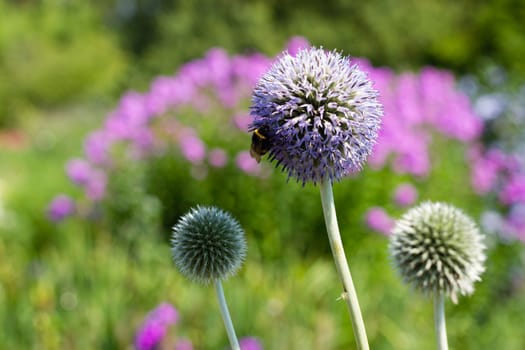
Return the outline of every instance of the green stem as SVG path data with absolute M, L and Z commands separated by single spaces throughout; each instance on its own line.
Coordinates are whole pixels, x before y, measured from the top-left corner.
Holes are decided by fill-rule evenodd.
M 225 297 L 221 281 L 217 280 L 215 284 L 216 293 L 218 298 L 221 314 L 224 322 L 227 333 L 232 350 L 240 350 L 240 346 L 236 336 L 232 321 L 229 313 L 228 308 Z
M 329 240 L 336 267 L 344 288 L 343 298 L 347 303 L 351 319 L 358 350 L 368 350 L 369 348 L 366 332 L 357 296 L 348 265 L 339 231 L 332 190 L 332 185 L 330 180 L 325 180 L 320 184 L 320 188 L 323 211 Z
M 436 293 L 434 300 L 434 314 L 435 328 L 437 340 L 437 350 L 448 350 L 448 344 L 446 331 L 446 327 L 444 305 L 444 295 L 440 293 Z

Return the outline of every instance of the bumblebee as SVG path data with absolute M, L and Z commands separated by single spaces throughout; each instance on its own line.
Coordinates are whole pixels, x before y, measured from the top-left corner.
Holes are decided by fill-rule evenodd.
M 251 145 L 250 152 L 251 157 L 255 159 L 259 164 L 261 157 L 265 155 L 269 150 L 271 146 L 270 138 L 268 132 L 268 126 L 262 126 L 261 128 L 255 129 L 252 135 L 252 141 Z

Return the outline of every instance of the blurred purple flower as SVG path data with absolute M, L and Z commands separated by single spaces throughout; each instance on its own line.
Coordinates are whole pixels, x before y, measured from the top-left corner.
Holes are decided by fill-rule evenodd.
M 153 321 L 149 321 L 143 325 L 136 335 L 135 342 L 135 346 L 137 350 L 155 350 L 156 346 L 162 341 L 165 336 L 166 332 L 166 327 L 160 323 Z
M 192 134 L 188 134 L 182 136 L 179 143 L 183 156 L 190 162 L 194 164 L 199 164 L 204 160 L 206 151 L 205 146 L 202 140 L 198 137 Z
M 519 204 L 513 206 L 510 211 L 506 220 L 504 227 L 505 231 L 515 237 L 525 242 L 525 204 Z
M 239 152 L 236 158 L 236 163 L 237 167 L 246 173 L 252 175 L 259 175 L 261 169 L 259 164 L 251 157 L 249 152 L 247 151 L 241 151 L 243 152 Z
M 155 139 L 152 131 L 147 128 L 144 127 L 135 129 L 130 136 L 131 144 L 130 156 L 135 159 L 140 159 L 144 157 L 149 154 L 149 152 L 153 150 L 155 143 Z
M 78 158 L 74 158 L 69 161 L 66 165 L 66 173 L 72 182 L 78 185 L 85 185 L 88 181 L 91 175 L 92 169 L 90 163 L 83 159 Z
M 172 96 L 174 92 L 174 86 L 173 81 L 175 80 L 171 77 L 167 77 L 161 76 L 155 79 L 151 84 L 150 91 L 146 93 L 145 100 L 146 109 L 150 114 L 154 116 L 158 116 L 164 114 L 170 106 L 170 101 L 172 100 Z
M 394 221 L 386 212 L 383 208 L 379 207 L 372 207 L 367 211 L 366 215 L 366 222 L 368 226 L 372 229 L 385 235 L 390 235 L 391 230 L 394 226 Z
M 241 339 L 240 339 L 239 343 L 241 350 L 263 350 L 263 348 L 260 342 L 257 338 L 251 337 L 245 337 Z
M 177 323 L 179 318 L 177 310 L 170 304 L 166 302 L 160 304 L 148 314 L 148 319 L 157 321 L 166 326 L 171 325 Z
M 424 69 L 417 75 L 413 73 L 405 73 L 397 76 L 389 69 L 372 67 L 366 60 L 358 59 L 360 67 L 369 74 L 370 78 L 375 82 L 374 86 L 380 91 L 380 99 L 384 106 L 384 115 L 383 126 L 379 133 L 379 138 L 370 159 L 371 166 L 378 168 L 384 167 L 389 159 L 393 159 L 394 170 L 399 173 L 408 173 L 418 176 L 426 176 L 429 172 L 431 166 L 429 153 L 429 146 L 431 142 L 431 130 L 437 130 L 446 136 L 465 142 L 471 141 L 480 136 L 482 129 L 482 121 L 474 113 L 467 96 L 456 89 L 454 77 L 450 72 L 428 67 Z
M 86 156 L 87 160 L 93 164 L 100 165 L 107 165 L 110 161 L 110 148 L 113 142 L 111 137 L 109 133 L 103 130 L 98 130 L 91 133 L 87 138 L 84 145 L 84 149 Z
M 224 49 L 218 48 L 213 48 L 208 51 L 204 59 L 206 70 L 206 79 L 213 85 L 218 88 L 222 88 L 232 85 L 230 84 L 231 74 L 230 75 L 231 68 L 231 62 L 229 57 Z
M 232 58 L 232 74 L 239 82 L 241 88 L 246 89 L 249 95 L 249 92 L 271 64 L 272 59 L 258 53 L 247 56 L 243 56 L 237 55 Z
M 505 204 L 521 203 L 525 204 L 525 175 L 521 174 L 515 174 L 510 178 L 504 186 L 499 195 L 500 201 Z
M 59 222 L 71 215 L 75 212 L 75 204 L 73 200 L 69 196 L 62 194 L 55 197 L 50 203 L 47 210 L 47 215 L 49 219 L 55 222 Z
M 90 176 L 85 185 L 85 190 L 87 197 L 94 201 L 98 201 L 104 198 L 106 190 L 107 182 L 107 174 L 100 170 L 93 170 L 90 175 Z
M 175 344 L 174 349 L 177 350 L 193 350 L 193 346 L 190 340 L 186 339 L 178 339 Z
M 232 118 L 234 125 L 240 130 L 246 132 L 249 130 L 249 125 L 252 119 L 249 114 L 237 114 L 232 117 Z
M 288 53 L 292 56 L 294 56 L 300 51 L 303 49 L 306 49 L 310 47 L 310 44 L 308 40 L 303 37 L 297 36 L 293 36 L 295 37 L 290 38 L 287 44 L 287 49 Z
M 469 157 L 471 164 L 471 183 L 475 191 L 479 194 L 485 194 L 493 189 L 497 182 L 501 166 L 500 162 L 495 160 L 494 158 L 483 156 L 478 148 L 473 148 L 469 153 Z
M 418 195 L 417 189 L 412 185 L 408 183 L 403 183 L 398 186 L 395 190 L 394 195 L 394 199 L 395 203 L 402 207 L 404 207 L 412 205 L 416 202 Z
M 178 314 L 175 308 L 170 303 L 161 303 L 147 315 L 143 323 L 137 333 L 135 339 L 135 345 L 138 350 L 153 350 L 162 341 L 166 334 L 168 327 L 174 324 L 178 321 Z
M 210 150 L 209 154 L 208 155 L 208 160 L 209 164 L 213 166 L 213 167 L 220 168 L 225 166 L 227 162 L 227 155 L 225 151 L 221 149 L 217 148 Z
M 118 107 L 117 108 L 117 112 L 122 119 L 126 121 L 128 125 L 134 126 L 138 126 L 147 124 L 151 116 L 148 112 L 146 105 L 146 95 L 143 95 L 136 92 L 131 91 L 126 93 L 121 99 Z

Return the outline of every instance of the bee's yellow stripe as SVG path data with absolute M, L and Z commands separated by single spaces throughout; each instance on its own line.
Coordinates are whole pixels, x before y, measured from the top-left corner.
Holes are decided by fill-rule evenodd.
M 259 131 L 259 129 L 256 129 L 254 132 L 258 137 L 262 139 L 266 139 L 266 136 L 262 135 Z

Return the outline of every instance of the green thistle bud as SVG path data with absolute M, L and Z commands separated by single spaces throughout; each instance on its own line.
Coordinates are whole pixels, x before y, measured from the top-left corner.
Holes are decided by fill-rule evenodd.
M 389 248 L 392 258 L 404 281 L 411 284 L 417 289 L 425 293 L 439 294 L 450 296 L 451 300 L 456 303 L 458 294 L 469 295 L 474 291 L 473 283 L 480 280 L 480 276 L 483 272 L 485 259 L 483 238 L 474 222 L 460 210 L 448 204 L 440 203 L 425 202 L 404 214 L 396 223 L 392 233 Z
M 223 279 L 235 273 L 240 267 L 246 255 L 246 243 L 243 230 L 238 222 L 228 213 L 215 207 L 205 207 L 197 206 L 184 215 L 173 228 L 173 234 L 171 239 L 173 260 L 180 272 L 191 280 L 205 284 Z

